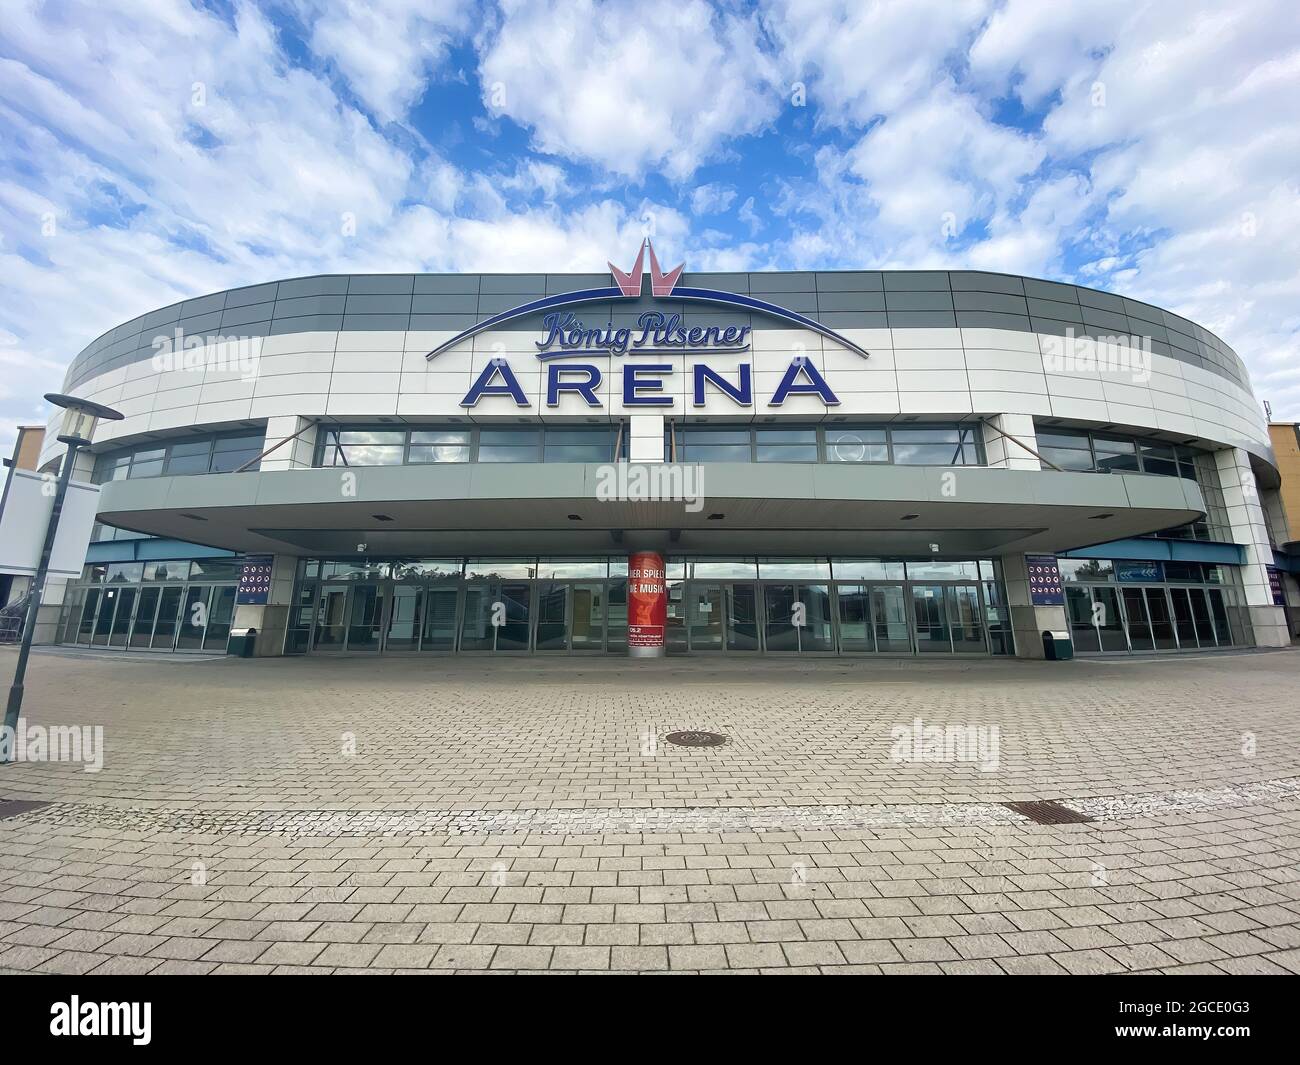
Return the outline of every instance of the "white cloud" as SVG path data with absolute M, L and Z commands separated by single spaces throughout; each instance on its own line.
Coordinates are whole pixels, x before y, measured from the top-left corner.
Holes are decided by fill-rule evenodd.
M 724 213 L 736 198 L 737 192 L 733 186 L 720 182 L 713 182 L 697 186 L 691 194 L 691 212 L 695 215 L 710 215 Z
M 296 6 L 309 32 L 309 45 L 316 54 L 332 61 L 361 102 L 382 122 L 399 121 L 423 93 L 429 74 L 445 54 L 453 38 L 467 31 L 475 7 L 461 0 L 300 0 Z
M 712 8 L 702 0 L 686 0 L 649 9 L 638 0 L 503 0 L 501 25 L 481 43 L 480 75 L 487 107 L 531 129 L 537 150 L 594 164 L 621 176 L 637 177 L 652 169 L 662 170 L 673 182 L 685 180 L 704 162 L 722 154 L 727 139 L 763 129 L 776 115 L 776 66 L 760 47 L 758 27 L 752 18 Z

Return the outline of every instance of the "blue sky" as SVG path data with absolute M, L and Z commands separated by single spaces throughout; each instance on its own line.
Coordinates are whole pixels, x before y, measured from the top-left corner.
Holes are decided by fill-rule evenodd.
M 478 5 L 451 0 L 289 0 L 262 4 L 176 0 L 6 0 L 0 48 L 0 446 L 7 451 L 15 424 L 45 421 L 41 393 L 58 387 L 70 357 L 107 327 L 176 299 L 236 285 L 321 271 L 603 270 L 607 258 L 627 259 L 648 226 L 664 259 L 696 269 L 967 267 L 1040 275 L 1118 290 L 1181 312 L 1221 334 L 1251 365 L 1258 393 L 1279 417 L 1300 418 L 1300 125 L 1300 21 L 1282 0 L 1237 3 L 1002 0 L 777 0 L 649 5 L 640 0 L 506 0 Z

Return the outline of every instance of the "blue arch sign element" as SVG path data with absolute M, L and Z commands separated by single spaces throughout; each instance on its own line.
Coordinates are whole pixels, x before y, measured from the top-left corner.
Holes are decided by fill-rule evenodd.
M 468 339 L 524 316 L 582 304 L 610 300 L 638 299 L 641 294 L 643 258 L 646 250 L 650 251 L 652 293 L 654 297 L 726 306 L 754 312 L 810 330 L 868 359 L 869 353 L 837 332 L 806 316 L 758 298 L 720 290 L 692 287 L 676 287 L 682 271 L 681 265 L 668 273 L 661 273 L 651 245 L 646 241 L 631 272 L 626 274 L 609 264 L 617 284 L 609 287 L 577 290 L 544 297 L 498 313 L 461 332 L 430 351 L 425 358 L 430 360 Z M 539 359 L 561 357 L 565 352 L 549 353 L 539 352 Z M 589 351 L 573 350 L 572 355 L 593 354 Z M 681 342 L 681 350 L 688 350 L 687 343 Z

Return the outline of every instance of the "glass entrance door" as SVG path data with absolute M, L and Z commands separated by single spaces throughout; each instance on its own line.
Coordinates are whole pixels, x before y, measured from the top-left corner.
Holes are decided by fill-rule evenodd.
M 689 651 L 694 652 L 722 651 L 725 645 L 724 636 L 726 607 L 723 586 L 715 583 L 691 582 L 686 589 L 686 622 Z
M 350 588 L 347 584 L 335 583 L 324 583 L 319 587 L 316 606 L 313 650 L 319 653 L 340 653 L 345 647 L 347 630 L 346 626 L 348 601 Z
M 409 652 L 419 650 L 421 631 L 421 619 L 424 602 L 424 589 L 418 586 L 397 584 L 393 587 L 388 622 L 384 637 L 384 650 L 394 652 Z
M 526 581 L 475 581 L 466 586 L 465 607 L 461 629 L 460 649 L 464 651 L 525 652 L 531 648 L 531 599 L 532 585 Z
M 1184 648 L 1194 648 L 1200 646 L 1198 638 L 1188 588 L 1174 587 L 1169 589 L 1169 594 L 1172 605 L 1174 626 L 1179 645 Z
M 111 648 L 125 648 L 129 637 L 136 599 L 136 588 L 126 587 L 119 590 L 116 597 L 118 601 L 106 645 Z
M 347 628 L 346 650 L 350 652 L 379 652 L 389 589 L 374 583 L 366 582 L 352 585 L 351 592 Z
M 1152 630 L 1152 635 L 1158 650 L 1173 650 L 1179 648 L 1164 587 L 1146 587 L 1144 591 Z
M 877 653 L 913 653 L 912 637 L 909 624 L 905 591 L 901 585 L 880 585 L 871 587 L 871 615 Z
M 760 620 L 756 585 L 748 583 L 724 584 L 727 613 L 726 623 L 727 651 L 758 651 L 760 647 Z
M 605 613 L 607 600 L 605 583 L 588 582 L 570 585 L 570 650 L 577 652 L 604 652 L 606 629 Z
M 829 587 L 824 584 L 763 584 L 764 623 L 763 628 L 764 649 L 768 651 L 825 652 L 834 651 L 833 624 Z
M 423 611 L 420 650 L 426 652 L 452 652 L 456 647 L 458 591 L 456 587 L 431 587 L 423 590 Z
M 1122 591 L 1122 599 L 1130 645 L 1134 651 L 1155 651 L 1155 642 L 1153 638 L 1151 625 L 1147 615 L 1145 600 L 1142 589 L 1135 587 L 1125 587 Z
M 978 586 L 959 584 L 948 586 L 946 590 L 945 605 L 949 622 L 953 654 L 986 654 L 989 650 L 986 640 Z
M 913 584 L 911 588 L 917 650 L 921 653 L 951 653 L 952 645 L 944 599 L 944 586 Z
M 564 583 L 552 581 L 540 581 L 538 589 L 537 609 L 536 651 L 567 651 L 569 647 L 568 632 L 569 587 Z

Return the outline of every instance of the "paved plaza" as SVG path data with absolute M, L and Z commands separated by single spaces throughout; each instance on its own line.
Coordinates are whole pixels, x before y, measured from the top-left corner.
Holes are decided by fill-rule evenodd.
M 103 725 L 102 768 L 29 760 L 1 768 L 0 849 L 0 971 L 132 973 L 498 971 L 1076 973 L 1300 973 L 1300 655 L 1298 651 L 1064 662 L 699 658 L 652 662 L 580 658 L 193 659 L 36 654 L 23 707 L 26 726 Z M 687 729 L 725 734 L 719 747 L 680 747 L 665 737 Z M 1076 822 L 1047 824 L 1020 804 L 1047 800 Z

